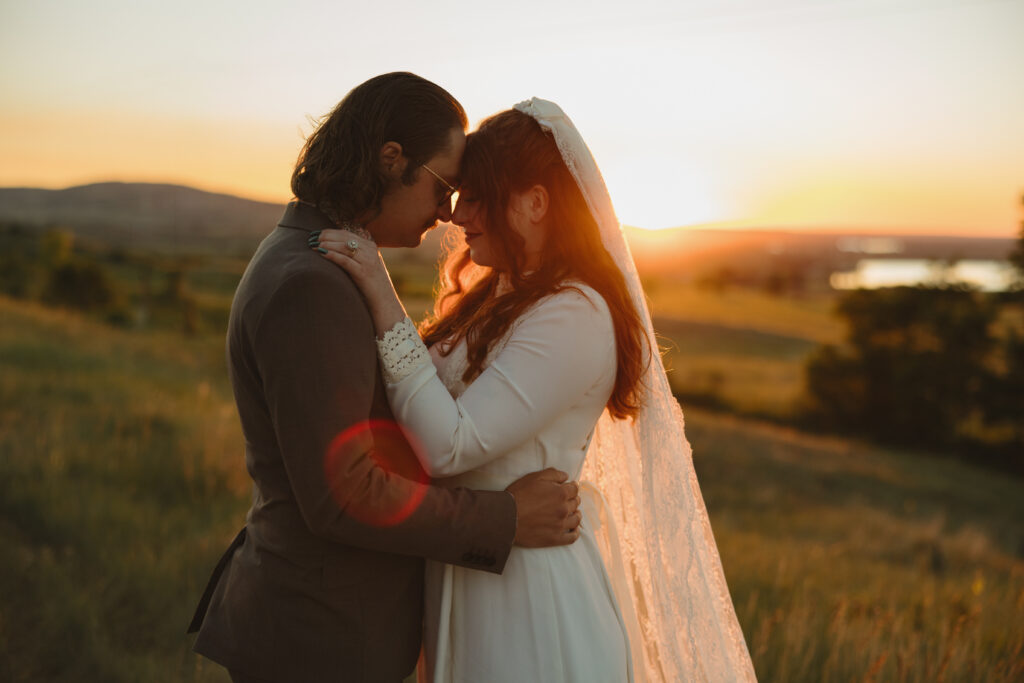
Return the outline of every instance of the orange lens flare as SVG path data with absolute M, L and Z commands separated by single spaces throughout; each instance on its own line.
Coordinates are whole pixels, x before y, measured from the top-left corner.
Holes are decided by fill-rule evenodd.
M 334 502 L 350 516 L 365 524 L 380 527 L 388 527 L 402 523 L 415 511 L 426 495 L 429 478 L 420 465 L 413 446 L 397 424 L 387 420 L 368 420 L 351 426 L 337 436 L 329 446 L 324 461 L 324 469 Z M 373 460 L 372 465 L 383 471 L 383 476 L 365 476 L 366 458 Z

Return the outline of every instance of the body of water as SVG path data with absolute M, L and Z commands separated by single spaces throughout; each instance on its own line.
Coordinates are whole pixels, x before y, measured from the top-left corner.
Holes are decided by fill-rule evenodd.
M 853 271 L 837 271 L 830 276 L 830 284 L 836 289 L 880 288 L 885 287 L 966 283 L 988 292 L 1006 291 L 1012 286 L 1017 276 L 1015 269 L 1007 261 L 987 260 L 961 260 L 954 263 L 923 259 L 895 259 L 869 258 L 860 260 Z

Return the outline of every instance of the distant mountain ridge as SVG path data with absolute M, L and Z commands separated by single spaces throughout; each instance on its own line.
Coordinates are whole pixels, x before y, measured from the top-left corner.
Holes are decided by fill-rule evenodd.
M 0 222 L 23 224 L 35 229 L 61 227 L 109 244 L 176 251 L 227 249 L 250 253 L 280 218 L 285 205 L 255 200 L 173 184 L 102 182 L 55 190 L 32 188 L 0 188 Z M 813 233 L 779 230 L 737 230 L 680 227 L 657 232 L 626 226 L 625 231 L 637 264 L 645 273 L 682 277 L 723 264 L 741 270 L 759 270 L 772 261 L 813 261 L 823 274 L 836 267 L 849 268 L 865 255 L 842 247 L 855 234 Z M 976 258 L 1004 259 L 1013 247 L 1013 239 L 957 237 L 899 236 L 890 239 L 900 250 L 890 255 L 908 258 L 951 259 Z M 428 232 L 420 250 L 388 250 L 390 257 L 423 262 L 436 261 L 444 228 Z
M 80 235 L 108 242 L 122 242 L 132 246 L 179 249 L 241 247 L 254 245 L 275 226 L 284 208 L 282 204 L 264 202 L 173 184 L 102 182 L 56 190 L 32 188 L 0 188 L 0 221 L 38 227 L 64 227 Z

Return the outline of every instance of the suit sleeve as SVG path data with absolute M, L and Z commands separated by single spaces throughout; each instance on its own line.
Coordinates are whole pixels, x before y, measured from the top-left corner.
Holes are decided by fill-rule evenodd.
M 268 408 L 292 490 L 304 520 L 314 534 L 338 542 L 375 550 L 416 556 L 501 573 L 515 536 L 515 503 L 507 491 L 489 492 L 436 487 L 404 478 L 381 467 L 374 455 L 376 445 L 372 431 L 359 428 L 368 422 L 378 373 L 372 321 L 361 297 L 345 274 L 309 269 L 289 278 L 277 289 L 253 331 L 253 348 Z

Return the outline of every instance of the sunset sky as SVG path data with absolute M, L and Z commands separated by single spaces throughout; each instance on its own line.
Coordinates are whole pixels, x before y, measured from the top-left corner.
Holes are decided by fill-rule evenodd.
M 409 69 L 446 87 L 466 106 L 472 123 L 533 95 L 555 100 L 571 115 L 598 158 L 623 223 L 650 228 L 695 225 L 1013 236 L 1024 214 L 1024 0 L 699 0 L 603 2 L 523 0 L 517 3 L 397 2 L 367 3 L 182 0 L 177 2 L 6 0 L 0 5 L 0 186 L 60 187 L 103 180 L 175 182 L 272 201 L 287 201 L 291 165 L 313 118 L 327 112 L 353 85 L 381 72 Z

